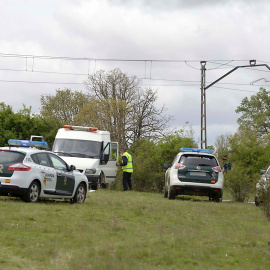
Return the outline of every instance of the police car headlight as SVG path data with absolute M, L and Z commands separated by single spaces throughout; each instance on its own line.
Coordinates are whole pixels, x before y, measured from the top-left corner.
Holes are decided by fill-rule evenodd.
M 96 173 L 96 169 L 86 169 L 85 172 L 85 174 L 95 174 Z

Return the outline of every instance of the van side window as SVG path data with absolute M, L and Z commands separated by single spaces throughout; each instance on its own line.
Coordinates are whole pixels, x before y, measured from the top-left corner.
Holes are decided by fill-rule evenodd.
M 110 151 L 110 144 L 108 143 L 104 149 L 103 152 L 103 158 L 104 156 L 105 155 L 109 155 Z
M 114 161 L 118 160 L 117 159 L 117 152 L 118 146 L 117 148 L 117 143 L 110 143 L 111 148 L 110 151 L 109 160 Z

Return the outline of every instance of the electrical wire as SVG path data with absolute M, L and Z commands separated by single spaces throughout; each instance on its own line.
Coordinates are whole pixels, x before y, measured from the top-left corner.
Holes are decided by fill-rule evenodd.
M 258 93 L 255 91 L 247 90 L 239 89 L 229 88 L 223 87 L 213 86 L 210 88 L 218 88 L 223 89 L 236 91 L 249 92 Z
M 185 64 L 191 68 L 197 70 L 201 70 L 198 68 L 196 68 L 188 64 L 186 60 L 185 63 Z
M 168 79 L 162 79 L 152 78 L 152 62 L 183 62 L 192 69 L 201 70 L 193 66 L 188 63 L 201 62 L 200 60 L 160 60 L 154 59 L 150 60 L 129 59 L 109 59 L 93 58 L 85 57 L 81 58 L 56 56 L 32 55 L 10 54 L 0 53 L 0 57 L 4 57 L 21 58 L 25 59 L 26 63 L 26 68 L 24 69 L 0 68 L 0 70 L 7 71 L 35 73 L 54 74 L 68 75 L 85 76 L 89 76 L 90 62 L 94 60 L 94 75 L 96 72 L 96 61 L 112 61 L 129 62 L 127 61 L 136 62 L 145 62 L 145 77 L 146 77 L 146 63 L 149 62 L 150 64 L 150 78 L 143 78 L 139 78 L 140 80 L 163 81 L 171 81 L 188 83 L 190 84 L 180 85 L 165 85 L 168 86 L 198 86 L 201 81 L 176 80 Z M 79 60 L 88 61 L 88 73 L 84 73 L 62 72 L 54 71 L 34 70 L 34 63 L 35 59 L 58 60 Z M 207 71 L 215 70 L 223 68 L 233 68 L 238 67 L 229 63 L 238 61 L 239 62 L 250 61 L 248 60 L 207 60 L 206 62 L 213 64 L 219 65 L 218 67 L 210 69 Z M 66 84 L 83 85 L 83 83 L 78 83 L 72 82 L 68 83 L 62 82 L 38 81 L 6 80 L 0 80 L 0 82 L 21 83 L 54 84 Z M 245 67 L 250 69 L 262 72 L 269 72 L 269 70 L 256 69 L 252 67 Z M 28 62 L 29 58 L 33 58 L 32 64 L 32 68 L 28 70 Z M 228 83 L 218 83 L 216 84 L 241 85 L 249 85 L 251 84 Z M 264 61 L 257 61 L 263 63 L 268 63 L 270 62 Z M 256 87 L 261 86 L 269 86 L 267 85 L 256 85 Z M 198 84 L 194 85 L 189 83 L 198 83 Z M 219 63 L 227 61 L 225 63 Z M 158 86 L 157 84 L 152 86 Z M 165 86 L 164 84 L 159 86 Z M 244 90 L 238 90 L 241 91 L 246 91 Z
M 253 70 L 263 72 L 270 72 L 270 70 L 263 70 L 255 68 L 251 66 L 249 67 L 242 67 L 245 69 Z M 234 68 L 238 66 L 225 64 L 229 67 L 227 68 Z M 219 64 L 221 63 L 212 62 L 214 61 L 209 61 L 209 63 Z M 210 70 L 212 69 L 207 69 Z
M 86 73 L 78 73 L 62 72 L 46 71 L 37 70 L 33 70 L 29 71 L 29 70 L 16 69 L 0 68 L 0 70 L 7 71 L 24 72 L 33 73 L 37 73 L 54 74 L 71 75 L 86 76 L 90 75 Z
M 167 59 L 169 60 L 163 59 L 159 59 L 161 60 L 155 59 L 122 59 L 102 58 L 80 57 L 74 57 L 58 56 L 54 56 L 34 55 L 30 55 L 12 54 L 0 53 L 0 57 L 4 57 L 21 58 L 33 58 L 40 59 L 57 60 L 55 59 L 64 60 L 85 60 L 89 61 L 93 60 L 100 61 L 111 61 L 126 62 L 130 61 L 131 62 L 146 62 L 144 61 L 153 62 L 199 62 L 202 60 L 175 60 Z M 237 61 L 241 62 L 248 61 L 251 59 L 245 60 L 226 60 L 222 59 L 224 60 L 208 60 L 207 62 L 213 61 L 217 61 L 221 62 L 224 61 L 228 62 L 229 61 Z
M 1 80 L 0 78 L 0 82 L 15 83 L 22 83 L 37 84 L 59 84 L 74 85 L 82 85 L 85 83 L 81 83 L 65 82 L 52 82 L 46 81 L 48 82 L 36 81 L 29 81 L 13 80 L 15 81 L 11 80 Z
M 230 63 L 234 61 L 232 60 L 230 61 L 226 62 L 228 63 L 223 64 L 222 64 L 219 66 L 215 68 L 209 69 L 207 69 L 207 71 L 216 70 L 216 69 L 220 69 L 220 67 L 228 65 L 229 62 Z M 209 62 L 212 63 L 214 62 Z

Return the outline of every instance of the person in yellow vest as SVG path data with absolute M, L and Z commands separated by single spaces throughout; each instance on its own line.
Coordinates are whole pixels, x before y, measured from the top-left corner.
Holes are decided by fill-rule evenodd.
M 125 150 L 127 149 L 122 149 L 121 148 L 120 153 L 122 156 L 122 163 L 117 163 L 117 166 L 121 166 L 123 171 L 123 187 L 124 191 L 127 191 L 128 189 L 132 190 L 131 175 L 133 172 L 133 165 L 132 156 Z

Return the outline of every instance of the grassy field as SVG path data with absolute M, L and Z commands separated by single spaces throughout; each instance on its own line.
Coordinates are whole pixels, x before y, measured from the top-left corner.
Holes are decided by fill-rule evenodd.
M 1 243 L 0 252 L 0 269 L 142 269 L 146 270 L 151 269 L 270 269 L 270 224 L 260 209 L 253 204 L 228 202 L 218 203 L 213 203 L 203 199 L 191 200 L 187 197 L 178 197 L 174 202 L 163 198 L 163 194 L 155 194 L 135 192 L 126 192 L 107 190 L 100 190 L 90 193 L 84 205 L 72 204 L 65 201 L 42 201 L 36 204 L 25 203 L 17 199 L 12 199 L 5 197 L 0 197 L 0 239 Z

